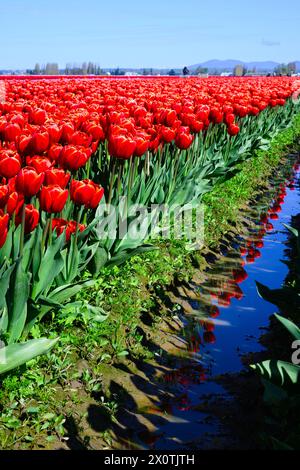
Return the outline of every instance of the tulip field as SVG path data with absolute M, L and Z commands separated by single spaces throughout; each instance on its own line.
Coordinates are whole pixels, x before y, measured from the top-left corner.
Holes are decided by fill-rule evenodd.
M 109 217 L 111 206 L 130 216 L 130 208 L 137 204 L 147 208 L 154 204 L 182 206 L 189 203 L 196 205 L 200 203 L 203 195 L 236 172 L 240 163 L 268 145 L 278 132 L 290 125 L 299 108 L 295 99 L 296 83 L 294 78 L 284 77 L 237 78 L 233 77 L 191 78 L 156 77 L 148 78 L 45 78 L 12 77 L 0 79 L 5 92 L 0 102 L 0 341 L 0 374 L 6 373 L 53 348 L 59 338 L 35 338 L 31 333 L 35 326 L 74 301 L 80 292 L 92 286 L 103 268 L 121 264 L 134 255 L 153 248 L 149 243 L 151 228 L 138 237 L 104 235 L 103 224 Z M 89 312 L 96 318 L 103 319 L 103 313 L 94 305 L 88 305 Z M 143 223 L 150 228 L 151 217 L 147 214 Z

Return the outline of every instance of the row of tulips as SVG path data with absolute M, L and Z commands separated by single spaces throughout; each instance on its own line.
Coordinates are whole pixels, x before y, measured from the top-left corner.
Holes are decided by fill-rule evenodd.
M 141 204 L 147 207 L 154 203 L 184 206 L 188 203 L 198 204 L 201 198 L 216 182 L 228 177 L 236 170 L 236 164 L 260 148 L 265 148 L 276 132 L 288 125 L 298 108 L 291 100 L 295 85 L 292 78 L 228 79 L 167 79 L 144 80 L 68 79 L 52 80 L 5 80 L 6 97 L 0 106 L 0 333 L 6 347 L 0 349 L 0 373 L 5 372 L 48 350 L 57 340 L 28 339 L 31 328 L 49 312 L 62 307 L 83 288 L 93 284 L 92 276 L 97 275 L 103 265 L 122 262 L 134 254 L 150 248 L 144 244 L 145 234 L 132 240 L 126 233 L 123 239 L 100 236 L 102 225 L 100 206 L 105 202 L 112 203 L 127 216 L 132 205 Z M 106 317 L 93 306 L 88 306 L 96 319 L 102 320 Z M 152 228 L 152 215 L 147 214 L 143 223 Z M 120 196 L 125 196 L 126 204 L 119 204 Z M 82 275 L 88 273 L 90 279 L 82 281 Z

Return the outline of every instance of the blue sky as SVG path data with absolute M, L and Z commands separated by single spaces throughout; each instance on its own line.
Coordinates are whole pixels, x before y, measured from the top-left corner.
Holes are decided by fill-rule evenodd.
M 118 0 L 11 0 L 7 1 L 1 0 L 0 9 L 0 68 L 22 68 L 33 67 L 35 63 L 58 62 L 61 67 L 68 63 L 79 63 L 90 60 L 104 67 L 180 67 L 211 59 L 272 60 L 283 62 L 300 59 L 299 36 L 300 13 L 299 0 L 252 0 L 246 3 L 236 0 L 150 0 L 146 2 L 135 0 L 122 1 Z

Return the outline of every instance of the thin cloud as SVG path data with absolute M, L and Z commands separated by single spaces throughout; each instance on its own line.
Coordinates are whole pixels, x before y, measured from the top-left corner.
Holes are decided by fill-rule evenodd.
M 262 39 L 262 45 L 265 46 L 269 47 L 280 46 L 280 42 L 279 41 L 275 41 Z

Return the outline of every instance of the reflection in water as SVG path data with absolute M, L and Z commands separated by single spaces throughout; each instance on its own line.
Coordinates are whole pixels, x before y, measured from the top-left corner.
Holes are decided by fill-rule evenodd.
M 214 379 L 223 374 L 242 371 L 241 356 L 247 353 L 263 350 L 257 339 L 261 336 L 261 329 L 268 326 L 269 317 L 274 311 L 275 307 L 262 299 L 257 295 L 255 280 L 274 288 L 279 288 L 288 274 L 288 268 L 281 260 L 285 259 L 285 249 L 288 236 L 282 223 L 289 223 L 291 216 L 299 211 L 300 194 L 296 189 L 299 179 L 299 165 L 295 164 L 292 178 L 280 184 L 270 206 L 267 207 L 260 201 L 256 210 L 249 210 L 245 215 L 245 233 L 237 237 L 223 256 L 219 259 L 207 270 L 205 283 L 193 287 L 197 300 L 188 300 L 193 310 L 193 315 L 189 314 L 188 320 L 182 333 L 186 342 L 186 355 L 178 358 L 173 370 L 161 376 L 160 380 L 167 388 L 176 386 L 175 398 L 162 399 L 160 404 L 154 409 L 143 410 L 145 414 L 164 413 L 164 424 L 151 436 L 142 441 L 153 449 L 204 448 L 207 433 L 214 437 L 222 428 L 219 421 L 199 411 L 199 404 L 218 396 L 226 401 L 230 396 Z

